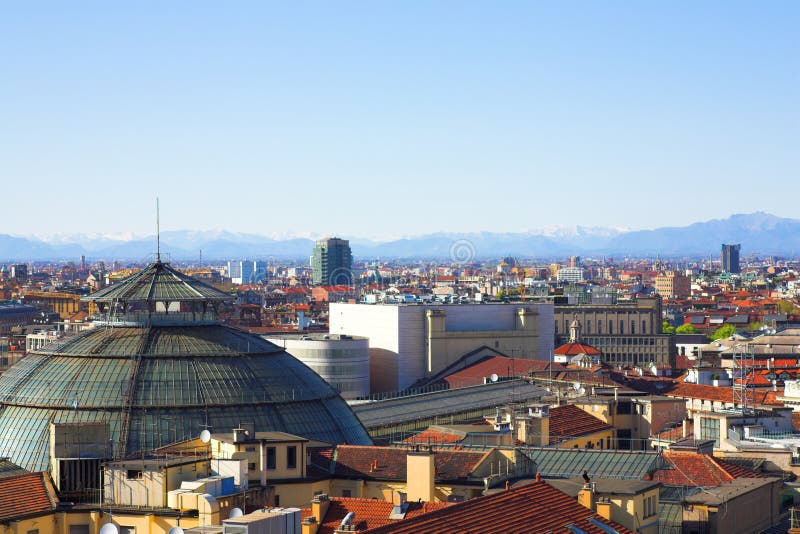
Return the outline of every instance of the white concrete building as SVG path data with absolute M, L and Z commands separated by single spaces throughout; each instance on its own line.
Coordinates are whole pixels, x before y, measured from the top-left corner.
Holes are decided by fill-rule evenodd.
M 329 319 L 331 334 L 342 334 L 369 337 L 371 387 L 372 393 L 405 389 L 421 378 L 437 373 L 466 354 L 482 347 L 488 347 L 512 357 L 548 360 L 554 348 L 554 330 L 553 307 L 548 303 L 473 304 L 365 304 L 331 303 Z
M 563 267 L 558 270 L 556 277 L 558 282 L 566 282 L 575 283 L 584 281 L 583 270 L 581 267 Z
M 369 346 L 367 337 L 332 334 L 281 334 L 262 336 L 267 340 L 283 348 L 290 354 L 311 368 L 332 386 L 338 390 L 343 398 L 352 399 L 369 395 L 370 391 L 370 371 Z

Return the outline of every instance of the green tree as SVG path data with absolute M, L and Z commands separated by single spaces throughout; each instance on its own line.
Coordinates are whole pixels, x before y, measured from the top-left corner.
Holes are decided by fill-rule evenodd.
M 794 302 L 786 300 L 779 300 L 776 304 L 777 309 L 779 313 L 784 314 L 796 314 L 800 313 L 800 311 Z
M 691 324 L 687 323 L 679 326 L 675 329 L 675 333 L 680 334 L 695 334 L 699 331 Z
M 666 334 L 670 334 L 675 333 L 675 327 L 672 326 L 668 321 L 664 320 L 662 323 L 662 332 Z
M 735 332 L 735 329 L 733 325 L 723 325 L 714 331 L 709 337 L 711 341 L 732 336 Z

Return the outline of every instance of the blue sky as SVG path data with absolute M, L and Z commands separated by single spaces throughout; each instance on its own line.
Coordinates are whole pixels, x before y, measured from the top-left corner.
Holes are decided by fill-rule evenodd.
M 256 233 L 311 232 L 376 237 L 444 231 L 514 231 L 565 224 L 651 228 L 761 210 L 793 218 L 800 185 L 800 38 L 800 2 L 366 2 L 18 2 L 0 6 L 0 170 L 5 188 L 2 233 L 152 232 L 154 197 L 161 197 L 163 229 L 224 229 Z

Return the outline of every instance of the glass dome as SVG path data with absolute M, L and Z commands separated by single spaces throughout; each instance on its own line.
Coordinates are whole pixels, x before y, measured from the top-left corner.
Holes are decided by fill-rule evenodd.
M 371 444 L 367 431 L 337 391 L 304 364 L 268 341 L 241 331 L 205 320 L 195 324 L 183 313 L 179 322 L 163 321 L 163 314 L 153 314 L 153 321 L 128 321 L 123 317 L 35 351 L 0 376 L 0 455 L 31 471 L 47 470 L 49 463 L 49 423 L 108 422 L 111 430 L 110 456 L 124 457 L 197 436 L 205 428 L 224 433 L 242 424 L 259 431 L 281 431 L 330 443 Z

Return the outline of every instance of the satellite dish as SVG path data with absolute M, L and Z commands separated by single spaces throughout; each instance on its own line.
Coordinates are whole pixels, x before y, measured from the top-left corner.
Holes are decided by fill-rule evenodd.
M 581 387 L 581 386 L 580 382 L 574 382 L 572 385 L 573 389 L 577 391 L 579 391 Z
M 184 532 L 183 528 L 179 526 L 174 526 L 176 527 L 172 527 L 168 532 L 168 534 L 184 534 Z
M 99 533 L 100 534 L 119 534 L 119 530 L 118 530 L 117 526 L 110 522 L 105 524 L 100 528 Z
M 205 443 L 209 442 L 211 438 L 211 434 L 209 430 L 205 429 L 200 433 L 200 438 L 201 442 Z M 181 533 L 176 533 L 179 534 Z
M 587 390 L 583 387 L 581 387 L 578 389 L 578 393 L 581 395 L 585 395 L 586 391 Z
M 241 517 L 244 515 L 242 510 L 240 508 L 236 507 L 230 511 L 229 518 L 230 519 Z
M 491 382 L 496 382 L 499 380 L 499 376 L 495 373 L 492 373 L 489 378 Z

